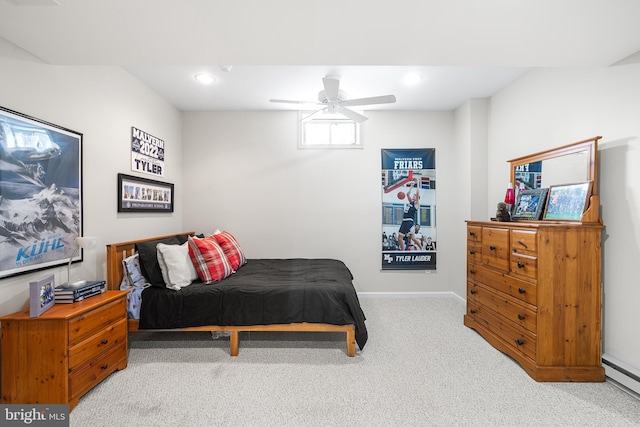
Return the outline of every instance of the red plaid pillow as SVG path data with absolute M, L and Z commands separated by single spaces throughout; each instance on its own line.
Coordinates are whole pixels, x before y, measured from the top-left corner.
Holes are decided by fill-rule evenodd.
M 234 270 L 225 255 L 223 250 L 212 236 L 200 238 L 189 236 L 188 240 L 189 254 L 195 268 L 202 282 L 206 284 L 223 280 L 232 274 Z
M 213 235 L 217 242 L 222 248 L 234 271 L 243 265 L 246 264 L 247 260 L 238 242 L 232 234 L 226 231 L 224 231 Z

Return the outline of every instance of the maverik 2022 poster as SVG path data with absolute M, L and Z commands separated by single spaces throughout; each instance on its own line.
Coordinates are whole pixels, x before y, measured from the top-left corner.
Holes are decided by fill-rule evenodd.
M 411 270 L 436 270 L 436 265 L 436 186 L 435 149 L 382 149 L 382 269 Z

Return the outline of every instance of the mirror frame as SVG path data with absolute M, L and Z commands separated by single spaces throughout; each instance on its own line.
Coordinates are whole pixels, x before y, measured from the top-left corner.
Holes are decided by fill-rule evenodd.
M 592 138 L 580 141 L 555 148 L 508 160 L 510 164 L 510 182 L 515 184 L 516 171 L 516 167 L 522 165 L 530 163 L 565 156 L 574 153 L 587 151 L 589 158 L 589 169 L 588 174 L 589 178 L 593 183 L 591 196 L 588 208 L 585 211 L 582 218 L 582 222 L 601 222 L 599 217 L 598 178 L 598 172 L 597 168 L 598 162 L 598 141 L 603 136 L 597 136 Z

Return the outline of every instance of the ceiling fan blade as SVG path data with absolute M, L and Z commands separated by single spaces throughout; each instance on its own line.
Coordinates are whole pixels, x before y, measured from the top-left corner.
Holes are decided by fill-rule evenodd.
M 318 114 L 326 110 L 328 108 L 322 108 L 324 109 L 320 109 L 310 114 L 299 120 L 299 122 L 302 122 L 308 120 L 317 114 Z
M 273 103 L 279 103 L 298 104 L 306 104 L 323 105 L 315 101 L 299 101 L 291 100 L 273 99 L 268 100 Z
M 357 123 L 361 123 L 369 119 L 365 116 L 360 114 L 352 110 L 339 106 L 338 108 L 338 112 L 343 115 Z
M 354 99 L 344 101 L 339 104 L 344 106 L 348 106 L 371 105 L 376 104 L 395 103 L 396 99 L 394 95 L 386 95 L 384 96 L 380 96 L 364 98 Z
M 323 82 L 325 93 L 328 100 L 337 100 L 339 95 L 339 88 L 340 82 L 338 79 L 330 77 L 323 77 Z

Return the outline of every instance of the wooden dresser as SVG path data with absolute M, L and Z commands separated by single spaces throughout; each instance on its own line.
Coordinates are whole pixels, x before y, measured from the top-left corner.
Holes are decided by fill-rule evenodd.
M 604 370 L 601 364 L 601 237 L 603 226 L 599 224 L 528 222 L 481 222 L 467 221 L 467 308 L 463 324 L 476 330 L 494 347 L 515 359 L 535 381 L 604 381 Z
M 30 403 L 35 404 L 69 404 L 71 409 L 77 404 L 80 397 L 114 371 L 127 368 L 127 344 L 126 292 L 108 291 L 101 295 L 71 304 L 57 304 L 37 318 L 29 318 L 29 308 L 0 318 L 2 337 L 2 404 Z

